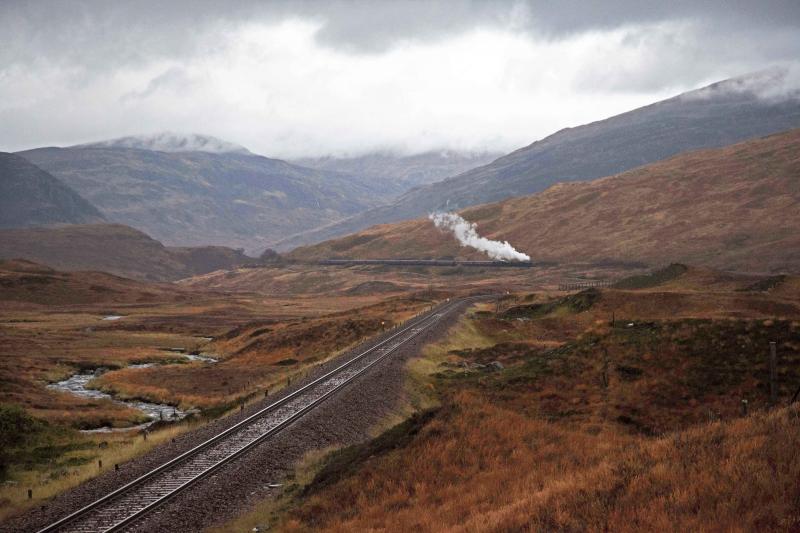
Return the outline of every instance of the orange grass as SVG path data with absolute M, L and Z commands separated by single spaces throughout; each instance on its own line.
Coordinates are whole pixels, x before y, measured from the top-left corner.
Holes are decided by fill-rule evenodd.
M 800 413 L 797 408 L 786 408 L 741 419 L 702 425 L 653 440 L 620 434 L 609 428 L 575 429 L 526 417 L 488 402 L 473 392 L 461 392 L 407 447 L 367 461 L 357 473 L 310 497 L 283 526 L 286 531 L 326 530 L 331 531 L 486 531 L 603 530 L 622 531 L 777 530 L 799 526 L 800 478 Z
M 800 407 L 767 410 L 764 392 L 765 361 L 761 354 L 769 339 L 779 339 L 781 402 L 794 390 L 797 328 L 795 322 L 766 319 L 777 304 L 759 295 L 704 294 L 702 298 L 684 294 L 657 294 L 607 290 L 589 311 L 573 314 L 561 308 L 546 316 L 525 321 L 499 320 L 485 308 L 464 321 L 448 339 L 428 349 L 426 369 L 441 372 L 433 378 L 443 406 L 434 418 L 405 446 L 376 454 L 341 471 L 333 485 L 310 483 L 280 524 L 284 531 L 717 531 L 796 530 L 800 525 Z M 500 359 L 507 369 L 494 374 L 453 363 L 484 363 Z M 740 417 L 740 398 L 750 398 L 751 416 Z M 611 328 L 606 320 L 613 309 L 626 320 Z M 552 344 L 569 340 L 570 344 L 549 354 Z M 787 316 L 797 317 L 795 302 L 789 300 Z M 608 380 L 602 381 L 604 358 L 608 361 Z M 714 306 L 724 301 L 736 304 L 727 308 Z M 643 316 L 657 322 L 639 324 Z M 716 320 L 684 320 L 690 316 Z M 627 319 L 641 325 L 629 329 Z

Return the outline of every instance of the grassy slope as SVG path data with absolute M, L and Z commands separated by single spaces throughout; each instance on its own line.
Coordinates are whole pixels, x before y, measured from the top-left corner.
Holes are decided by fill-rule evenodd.
M 568 262 L 616 260 L 664 263 L 674 260 L 743 271 L 796 270 L 800 264 L 800 236 L 792 229 L 800 225 L 800 193 L 796 183 L 800 172 L 800 129 L 723 148 L 688 153 L 593 182 L 558 184 L 539 194 L 466 209 L 461 214 L 478 225 L 481 235 L 508 241 L 537 260 Z M 477 257 L 473 251 L 461 248 L 451 236 L 435 229 L 426 219 L 373 227 L 360 233 L 293 251 L 290 256 L 303 260 L 338 256 L 363 258 L 452 256 Z
M 159 301 L 179 301 L 188 298 L 188 293 L 173 285 L 141 282 L 101 272 L 60 272 L 39 264 L 23 260 L 0 260 L 0 301 L 9 302 L 22 302 L 45 305 L 140 303 Z
M 223 247 L 168 248 L 145 234 L 127 226 L 116 224 L 92 224 L 55 227 L 0 230 L 0 259 L 20 258 L 41 263 L 60 270 L 97 270 L 137 279 L 156 281 L 170 281 L 223 268 L 230 268 L 255 261 L 235 250 Z
M 522 310 L 508 302 L 498 318 L 487 305 L 438 346 L 428 350 L 429 366 L 438 369 L 432 380 L 443 405 L 427 422 L 403 425 L 362 448 L 333 454 L 284 515 L 281 528 L 288 531 L 419 530 L 425 531 L 608 530 L 784 530 L 800 526 L 798 514 L 800 462 L 796 454 L 800 413 L 797 407 L 767 410 L 765 356 L 768 340 L 778 340 L 781 357 L 779 370 L 780 402 L 785 402 L 800 383 L 800 311 L 796 277 L 766 290 L 748 290 L 754 278 L 693 268 L 640 290 L 604 289 L 586 305 L 574 305 L 574 298 L 550 301 L 540 295 L 531 297 L 549 311 L 520 321 Z M 476 365 L 500 360 L 506 369 L 492 373 Z M 749 399 L 750 415 L 741 418 L 741 398 Z M 614 327 L 607 323 L 613 309 L 618 313 Z
M 243 402 L 262 397 L 264 388 L 279 389 L 311 367 L 381 329 L 381 321 L 391 324 L 425 309 L 431 302 L 416 296 L 355 295 L 345 298 L 320 295 L 277 298 L 251 294 L 231 295 L 137 282 L 95 272 L 64 273 L 24 261 L 0 263 L 0 406 L 0 426 L 6 409 L 24 408 L 25 419 L 36 417 L 35 428 L 16 427 L 2 436 L 21 436 L 0 455 L 12 483 L 0 486 L 0 519 L 35 504 L 98 473 L 96 459 L 102 459 L 106 468 L 135 456 L 199 422 L 192 419 L 155 431 L 145 443 L 137 433 L 81 434 L 74 429 L 105 425 L 128 426 L 141 421 L 141 412 L 107 400 L 84 399 L 46 389 L 47 382 L 62 379 L 80 368 L 111 368 L 91 385 L 127 396 L 202 408 L 206 417 L 214 417 Z M 190 363 L 170 349 L 210 352 L 223 359 L 217 364 Z M 158 362 L 161 366 L 144 369 L 118 369 L 132 362 Z M 102 321 L 106 314 L 122 314 L 122 320 Z M 27 501 L 26 488 L 34 489 L 34 500 Z

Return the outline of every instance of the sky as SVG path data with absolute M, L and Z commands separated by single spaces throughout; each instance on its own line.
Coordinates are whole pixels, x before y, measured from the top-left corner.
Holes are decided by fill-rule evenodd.
M 291 2 L 205 1 L 0 1 L 0 150 L 13 151 L 42 146 L 62 146 L 162 131 L 208 134 L 272 157 L 353 156 L 377 150 L 411 153 L 442 149 L 509 152 L 563 128 L 594 121 L 727 78 L 780 65 L 795 69 L 800 53 L 800 1 L 662 1 L 610 0 L 592 3 L 578 0 L 546 1 L 295 1 Z

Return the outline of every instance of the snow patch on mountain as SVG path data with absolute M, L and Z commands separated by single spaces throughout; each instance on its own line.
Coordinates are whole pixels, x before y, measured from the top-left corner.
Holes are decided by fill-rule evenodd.
M 218 139 L 212 136 L 196 134 L 181 134 L 168 132 L 149 135 L 130 136 L 104 141 L 79 145 L 80 148 L 92 147 L 128 148 L 164 152 L 195 152 L 251 154 L 247 149 L 239 145 Z

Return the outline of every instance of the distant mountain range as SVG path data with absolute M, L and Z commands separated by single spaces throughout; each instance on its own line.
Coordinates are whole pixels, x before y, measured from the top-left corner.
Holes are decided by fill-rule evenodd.
M 409 219 L 437 210 L 451 210 L 541 191 L 556 183 L 589 180 L 621 172 L 689 150 L 723 146 L 744 140 L 800 127 L 800 94 L 790 84 L 786 71 L 773 69 L 721 82 L 591 124 L 565 129 L 485 165 L 427 186 L 411 190 L 390 204 L 371 209 L 339 222 L 285 239 L 278 244 L 278 249 L 287 249 L 358 231 L 372 225 Z
M 721 148 L 689 152 L 610 177 L 587 182 L 558 184 L 536 194 L 473 207 L 460 212 L 468 221 L 476 223 L 481 236 L 508 242 L 537 261 L 605 263 L 645 263 L 655 266 L 677 261 L 732 270 L 756 272 L 797 272 L 800 267 L 800 159 L 800 128 L 790 131 Z M 378 226 L 349 236 L 294 250 L 289 258 L 311 260 L 333 257 L 368 258 L 416 257 L 427 258 L 443 257 L 486 258 L 479 251 L 461 247 L 451 233 L 439 230 L 426 218 Z
M 105 221 L 103 215 L 93 206 L 73 190 L 48 173 L 18 155 L 7 153 L 0 153 L 0 228 L 39 226 L 57 224 L 71 224 L 94 223 Z
M 368 178 L 376 182 L 394 183 L 405 192 L 417 186 L 428 185 L 477 167 L 487 164 L 501 156 L 503 154 L 494 152 L 473 153 L 442 150 L 409 155 L 401 155 L 390 152 L 375 152 L 353 157 L 338 157 L 302 158 L 291 161 L 302 166 L 324 170 L 334 171 Z
M 333 222 L 386 202 L 398 193 L 398 187 L 375 183 L 372 179 L 298 166 L 279 160 L 252 154 L 243 148 L 208 137 L 195 135 L 182 137 L 166 136 L 127 138 L 66 148 L 43 148 L 25 151 L 18 154 L 50 173 L 96 206 L 109 220 L 134 227 L 169 245 L 225 245 L 258 251 L 289 235 Z

